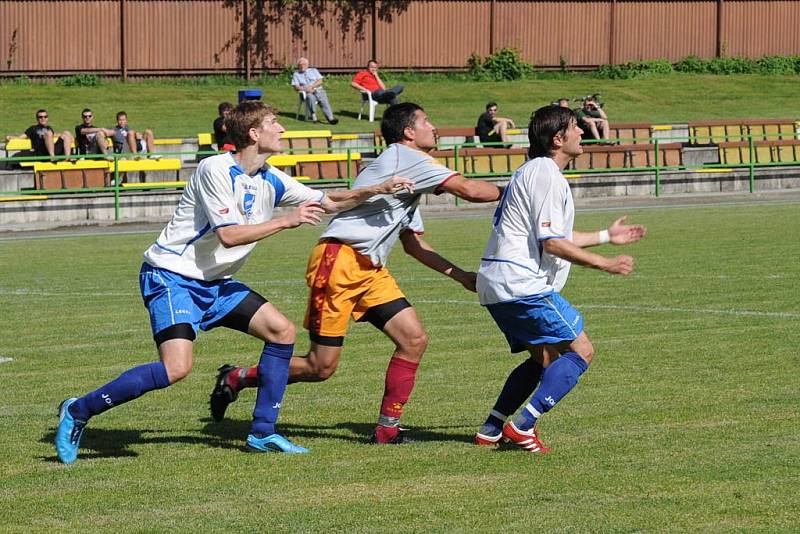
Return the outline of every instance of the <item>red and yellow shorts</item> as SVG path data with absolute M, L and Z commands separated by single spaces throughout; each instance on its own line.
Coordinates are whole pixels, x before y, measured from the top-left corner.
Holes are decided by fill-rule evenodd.
M 307 268 L 306 278 L 310 293 L 304 326 L 312 334 L 329 337 L 341 337 L 346 334 L 350 316 L 357 322 L 370 308 L 396 300 L 405 298 L 395 280 L 385 267 L 379 268 L 374 267 L 369 258 L 360 254 L 349 246 L 334 240 L 323 239 L 312 251 Z

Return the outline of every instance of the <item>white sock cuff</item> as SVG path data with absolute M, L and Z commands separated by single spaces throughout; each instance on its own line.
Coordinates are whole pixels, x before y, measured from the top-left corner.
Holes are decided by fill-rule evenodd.
M 532 405 L 528 404 L 525 408 L 533 417 L 537 419 L 541 417 L 542 414 L 535 409 Z

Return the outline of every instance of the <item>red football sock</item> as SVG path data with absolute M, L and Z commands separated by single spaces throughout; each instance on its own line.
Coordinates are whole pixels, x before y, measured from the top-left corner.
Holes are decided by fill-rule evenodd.
M 399 419 L 402 415 L 404 406 L 409 398 L 414 386 L 416 373 L 419 363 L 409 361 L 395 356 L 391 358 L 386 374 L 385 383 L 385 390 L 380 412 L 382 419 Z
M 258 366 L 253 366 L 246 369 L 240 379 L 243 387 L 258 387 L 258 379 L 257 375 L 258 371 Z
M 257 366 L 247 368 L 240 367 L 228 373 L 225 379 L 227 384 L 235 391 L 239 391 L 246 387 L 258 387 L 257 370 L 258 370 Z

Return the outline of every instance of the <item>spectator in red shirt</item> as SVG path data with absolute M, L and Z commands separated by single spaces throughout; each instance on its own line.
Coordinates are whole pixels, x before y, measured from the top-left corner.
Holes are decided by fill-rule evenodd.
M 404 89 L 404 85 L 396 85 L 388 90 L 378 74 L 379 63 L 372 58 L 367 65 L 367 69 L 356 73 L 350 85 L 363 93 L 371 93 L 372 99 L 380 103 L 392 105 L 399 103 L 397 97 Z

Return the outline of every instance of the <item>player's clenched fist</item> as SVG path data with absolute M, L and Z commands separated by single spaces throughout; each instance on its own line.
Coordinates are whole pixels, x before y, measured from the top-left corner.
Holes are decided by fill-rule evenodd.
M 287 216 L 287 222 L 290 227 L 296 227 L 302 224 L 308 224 L 317 225 L 321 220 L 321 214 L 325 212 L 318 202 L 308 202 L 300 205 Z
M 608 264 L 604 270 L 609 273 L 612 274 L 626 275 L 633 271 L 634 260 L 631 256 L 625 255 L 619 255 L 619 256 L 608 258 Z

